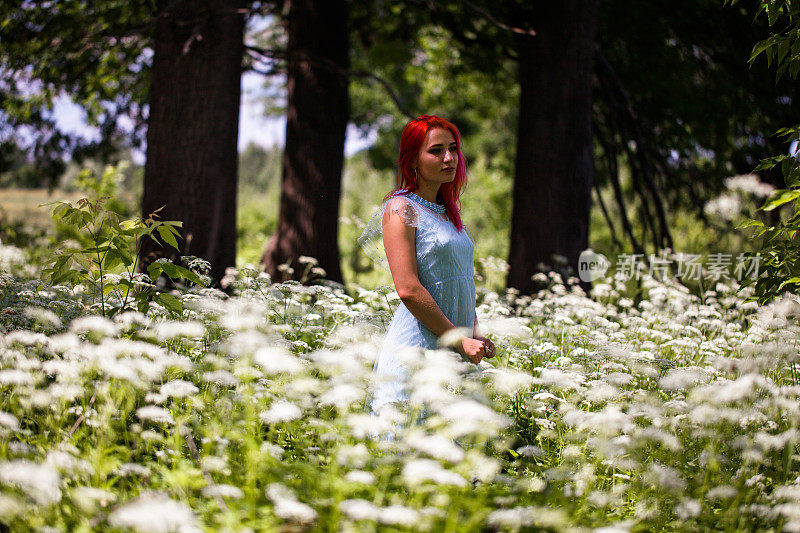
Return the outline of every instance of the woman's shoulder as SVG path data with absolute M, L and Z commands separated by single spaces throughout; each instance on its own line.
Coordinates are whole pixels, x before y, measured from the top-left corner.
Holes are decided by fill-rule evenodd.
M 398 215 L 407 224 L 413 226 L 417 226 L 420 218 L 420 213 L 415 204 L 401 193 L 400 194 L 394 193 L 384 203 L 383 213 L 385 218 L 392 215 Z

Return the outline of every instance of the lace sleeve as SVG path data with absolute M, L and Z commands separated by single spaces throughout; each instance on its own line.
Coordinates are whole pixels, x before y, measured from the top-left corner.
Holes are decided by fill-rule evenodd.
M 407 199 L 402 197 L 393 197 L 386 201 L 380 208 L 375 211 L 368 221 L 358 241 L 365 253 L 369 257 L 384 270 L 389 271 L 383 240 L 382 227 L 384 220 L 393 215 L 398 215 L 408 226 L 418 227 L 419 221 L 419 214 L 415 205 Z

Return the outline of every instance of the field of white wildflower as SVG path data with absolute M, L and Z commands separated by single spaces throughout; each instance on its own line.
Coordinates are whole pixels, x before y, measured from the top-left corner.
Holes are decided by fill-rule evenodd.
M 720 283 L 699 297 L 677 284 L 644 279 L 636 291 L 611 278 L 598 283 L 587 297 L 572 280 L 540 275 L 547 288 L 534 297 L 479 291 L 478 322 L 498 346 L 498 358 L 475 368 L 447 350 L 405 353 L 411 372 L 408 404 L 380 419 L 369 412 L 371 369 L 384 328 L 398 300 L 392 290 L 276 284 L 250 270 L 232 273 L 233 297 L 211 289 L 193 289 L 181 296 L 186 309 L 181 317 L 154 303 L 146 315 L 128 310 L 109 319 L 98 315 L 79 289 L 0 274 L 0 523 L 12 531 L 455 531 L 800 531 L 798 328 L 799 302 L 791 297 L 761 308 L 746 302 L 735 286 Z M 2 249 L 7 272 L 26 267 L 8 246 Z

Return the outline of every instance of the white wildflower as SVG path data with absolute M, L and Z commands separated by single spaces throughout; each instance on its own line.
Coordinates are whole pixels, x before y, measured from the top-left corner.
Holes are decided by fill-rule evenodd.
M 270 375 L 282 373 L 291 374 L 295 374 L 303 369 L 304 366 L 301 360 L 284 349 L 279 347 L 270 346 L 259 348 L 255 353 L 253 357 L 254 363 L 264 370 L 264 372 Z
M 587 383 L 586 399 L 591 402 L 602 402 L 616 398 L 619 394 L 619 389 L 603 381 L 597 381 L 595 382 Z
M 429 459 L 417 459 L 409 462 L 402 468 L 402 476 L 405 482 L 410 485 L 416 485 L 428 481 L 443 485 L 467 486 L 467 482 L 462 476 L 455 472 L 445 469 L 436 461 Z
M 516 531 L 528 527 L 536 525 L 546 529 L 553 529 L 557 530 L 562 529 L 568 520 L 563 511 L 546 507 L 541 507 L 529 506 L 527 507 L 517 507 L 509 509 L 500 509 L 490 512 L 486 518 L 486 522 L 488 526 L 494 529 L 505 529 Z
M 783 450 L 787 445 L 796 443 L 800 437 L 800 433 L 797 429 L 791 428 L 777 435 L 772 435 L 765 432 L 760 432 L 756 433 L 753 439 L 756 444 L 766 452 L 771 451 Z
M 302 409 L 295 404 L 284 400 L 277 400 L 271 405 L 268 410 L 264 411 L 259 414 L 259 418 L 263 424 L 274 424 L 291 421 L 300 418 L 303 413 Z
M 467 454 L 467 458 L 466 462 L 469 466 L 471 479 L 480 481 L 484 483 L 490 483 L 497 477 L 501 470 L 502 466 L 498 460 L 488 457 L 476 450 L 470 450 Z
M 412 508 L 400 505 L 391 505 L 387 507 L 379 509 L 378 522 L 382 524 L 402 526 L 410 527 L 420 520 L 420 515 L 418 511 Z
M 93 469 L 91 465 L 88 461 L 78 459 L 70 453 L 62 450 L 52 450 L 46 454 L 45 463 L 46 464 L 55 468 L 62 473 L 68 473 L 77 472 L 92 473 Z
M 161 385 L 159 392 L 160 395 L 165 398 L 182 398 L 199 393 L 199 389 L 191 382 L 179 379 L 175 379 Z
M 233 387 L 239 384 L 239 379 L 230 372 L 229 371 L 220 369 L 220 370 L 206 372 L 202 375 L 202 379 L 204 382 L 213 383 L 225 387 Z
M 117 497 L 113 492 L 103 489 L 95 487 L 80 486 L 72 490 L 71 495 L 72 499 L 86 512 L 92 512 L 95 505 L 106 507 L 110 504 L 115 502 Z
M 284 449 L 280 445 L 266 441 L 260 445 L 260 451 L 269 455 L 277 459 L 281 459 L 284 453 Z
M 166 320 L 156 323 L 153 329 L 156 336 L 160 342 L 179 337 L 184 337 L 193 339 L 202 338 L 205 334 L 205 327 L 201 322 L 190 320 Z
M 45 334 L 26 330 L 18 330 L 8 333 L 5 337 L 6 345 L 11 345 L 15 343 L 21 344 L 27 346 L 34 346 L 38 345 L 47 346 L 50 344 L 50 339 Z
M 675 508 L 675 513 L 678 518 L 683 521 L 686 521 L 699 515 L 702 509 L 700 502 L 695 499 L 683 499 Z
M 209 472 L 219 473 L 226 476 L 230 475 L 230 470 L 227 458 L 216 455 L 203 456 L 201 460 L 203 468 Z
M 561 399 L 553 394 L 545 391 L 546 392 L 539 392 L 533 395 L 532 398 L 534 400 L 541 401 L 548 400 L 552 400 L 561 401 Z
M 87 316 L 74 319 L 70 325 L 70 331 L 75 333 L 88 332 L 96 333 L 106 337 L 113 337 L 117 335 L 120 327 L 112 321 L 101 316 Z
M 142 407 L 136 410 L 136 416 L 143 421 L 152 421 L 157 423 L 170 424 L 174 424 L 175 422 L 172 416 L 168 410 L 157 406 L 151 405 L 149 406 Z
M 238 499 L 244 498 L 244 492 L 238 487 L 227 484 L 216 484 L 212 486 L 207 486 L 202 489 L 202 494 L 207 497 L 220 497 Z
M 151 473 L 150 469 L 148 467 L 141 465 L 137 463 L 123 463 L 116 468 L 115 473 L 120 476 L 123 477 L 134 475 L 142 477 L 149 477 Z
M 377 521 L 379 514 L 379 508 L 370 502 L 362 499 L 348 499 L 339 503 L 339 508 L 345 516 L 354 521 L 365 520 Z
M 648 470 L 643 474 L 643 478 L 652 485 L 657 488 L 669 490 L 678 492 L 684 490 L 686 486 L 686 481 L 682 479 L 678 471 L 671 467 L 655 462 L 650 464 Z
M 344 477 L 345 481 L 367 485 L 371 485 L 375 483 L 375 476 L 371 473 L 366 471 L 360 470 L 354 470 L 347 473 Z
M 45 464 L 38 464 L 24 459 L 0 463 L 0 483 L 17 487 L 23 492 L 41 505 L 49 505 L 61 501 L 60 476 L 53 466 Z
M 708 382 L 710 378 L 709 374 L 701 368 L 697 367 L 686 367 L 670 369 L 664 377 L 659 380 L 659 386 L 666 390 L 679 390 L 695 386 L 699 384 Z
M 751 194 L 760 198 L 768 198 L 776 188 L 768 183 L 761 182 L 758 176 L 754 174 L 746 174 L 744 175 L 738 175 L 725 179 L 725 187 L 732 191 L 740 191 L 744 193 Z
M 0 385 L 13 386 L 20 386 L 31 385 L 35 382 L 34 377 L 30 372 L 18 369 L 5 369 L 0 371 Z
M 555 368 L 544 368 L 540 370 L 540 375 L 533 380 L 534 384 L 540 384 L 561 389 L 579 389 L 586 380 L 585 376 L 579 374 L 575 372 L 562 370 Z
M 739 493 L 738 489 L 730 485 L 721 485 L 713 488 L 709 490 L 706 494 L 706 498 L 712 500 L 726 500 L 735 498 Z
M 346 419 L 347 424 L 350 428 L 350 433 L 357 439 L 363 439 L 369 436 L 377 436 L 392 431 L 393 427 L 393 421 L 389 414 L 388 405 L 381 409 L 381 416 L 377 416 L 372 414 L 360 414 L 356 413 L 349 415 Z
M 303 524 L 308 524 L 314 522 L 317 517 L 317 513 L 313 508 L 308 505 L 298 501 L 294 493 L 289 489 L 283 485 L 278 483 L 272 483 L 267 487 L 266 492 L 267 497 L 273 502 L 275 515 L 282 519 Z
M 490 332 L 494 337 L 511 339 L 528 340 L 532 338 L 532 330 L 525 324 L 526 320 L 522 318 L 516 317 L 503 318 L 500 317 L 487 320 L 481 323 L 481 328 Z
M 193 533 L 201 531 L 196 517 L 191 508 L 182 502 L 176 501 L 161 493 L 146 492 L 137 498 L 121 506 L 111 513 L 108 520 L 113 527 L 122 528 L 130 528 L 143 533 Z
M 691 397 L 698 401 L 707 401 L 716 404 L 723 404 L 737 402 L 755 395 L 757 387 L 762 387 L 766 384 L 766 380 L 763 376 L 756 374 L 745 374 L 734 380 L 721 380 L 705 386 L 693 389 Z
M 522 456 L 529 457 L 542 457 L 546 454 L 543 449 L 537 446 L 533 445 L 526 445 L 517 449 L 516 453 Z
M 511 369 L 495 369 L 495 371 L 490 373 L 492 379 L 492 383 L 496 391 L 501 394 L 508 395 L 513 395 L 521 390 L 526 389 L 533 384 L 533 378 L 529 373 Z
M 511 422 L 508 418 L 496 412 L 490 408 L 474 400 L 459 400 L 439 408 L 439 412 L 443 417 L 451 422 L 450 431 L 454 437 L 475 433 L 493 434 L 500 429 L 508 426 Z
M 345 446 L 339 449 L 336 454 L 336 458 L 338 465 L 347 466 L 355 468 L 363 468 L 367 463 L 371 456 L 366 446 L 362 442 L 351 446 Z
M 455 463 L 462 461 L 465 455 L 463 449 L 458 446 L 451 440 L 441 435 L 426 435 L 418 430 L 408 435 L 405 440 L 410 447 L 435 458 Z
M 348 383 L 344 383 L 335 386 L 318 398 L 321 405 L 333 405 L 342 411 L 352 404 L 362 399 L 364 395 L 364 391 Z
M 13 415 L 4 411 L 0 411 L 0 425 L 8 429 L 15 431 L 19 429 L 19 422 L 17 418 Z

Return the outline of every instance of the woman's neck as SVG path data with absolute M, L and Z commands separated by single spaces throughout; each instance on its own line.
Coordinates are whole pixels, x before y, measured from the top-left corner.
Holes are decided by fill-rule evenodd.
M 428 201 L 433 203 L 437 203 L 436 201 L 439 188 L 441 184 L 435 184 L 419 183 L 418 181 L 418 188 L 415 192 L 415 194 Z

